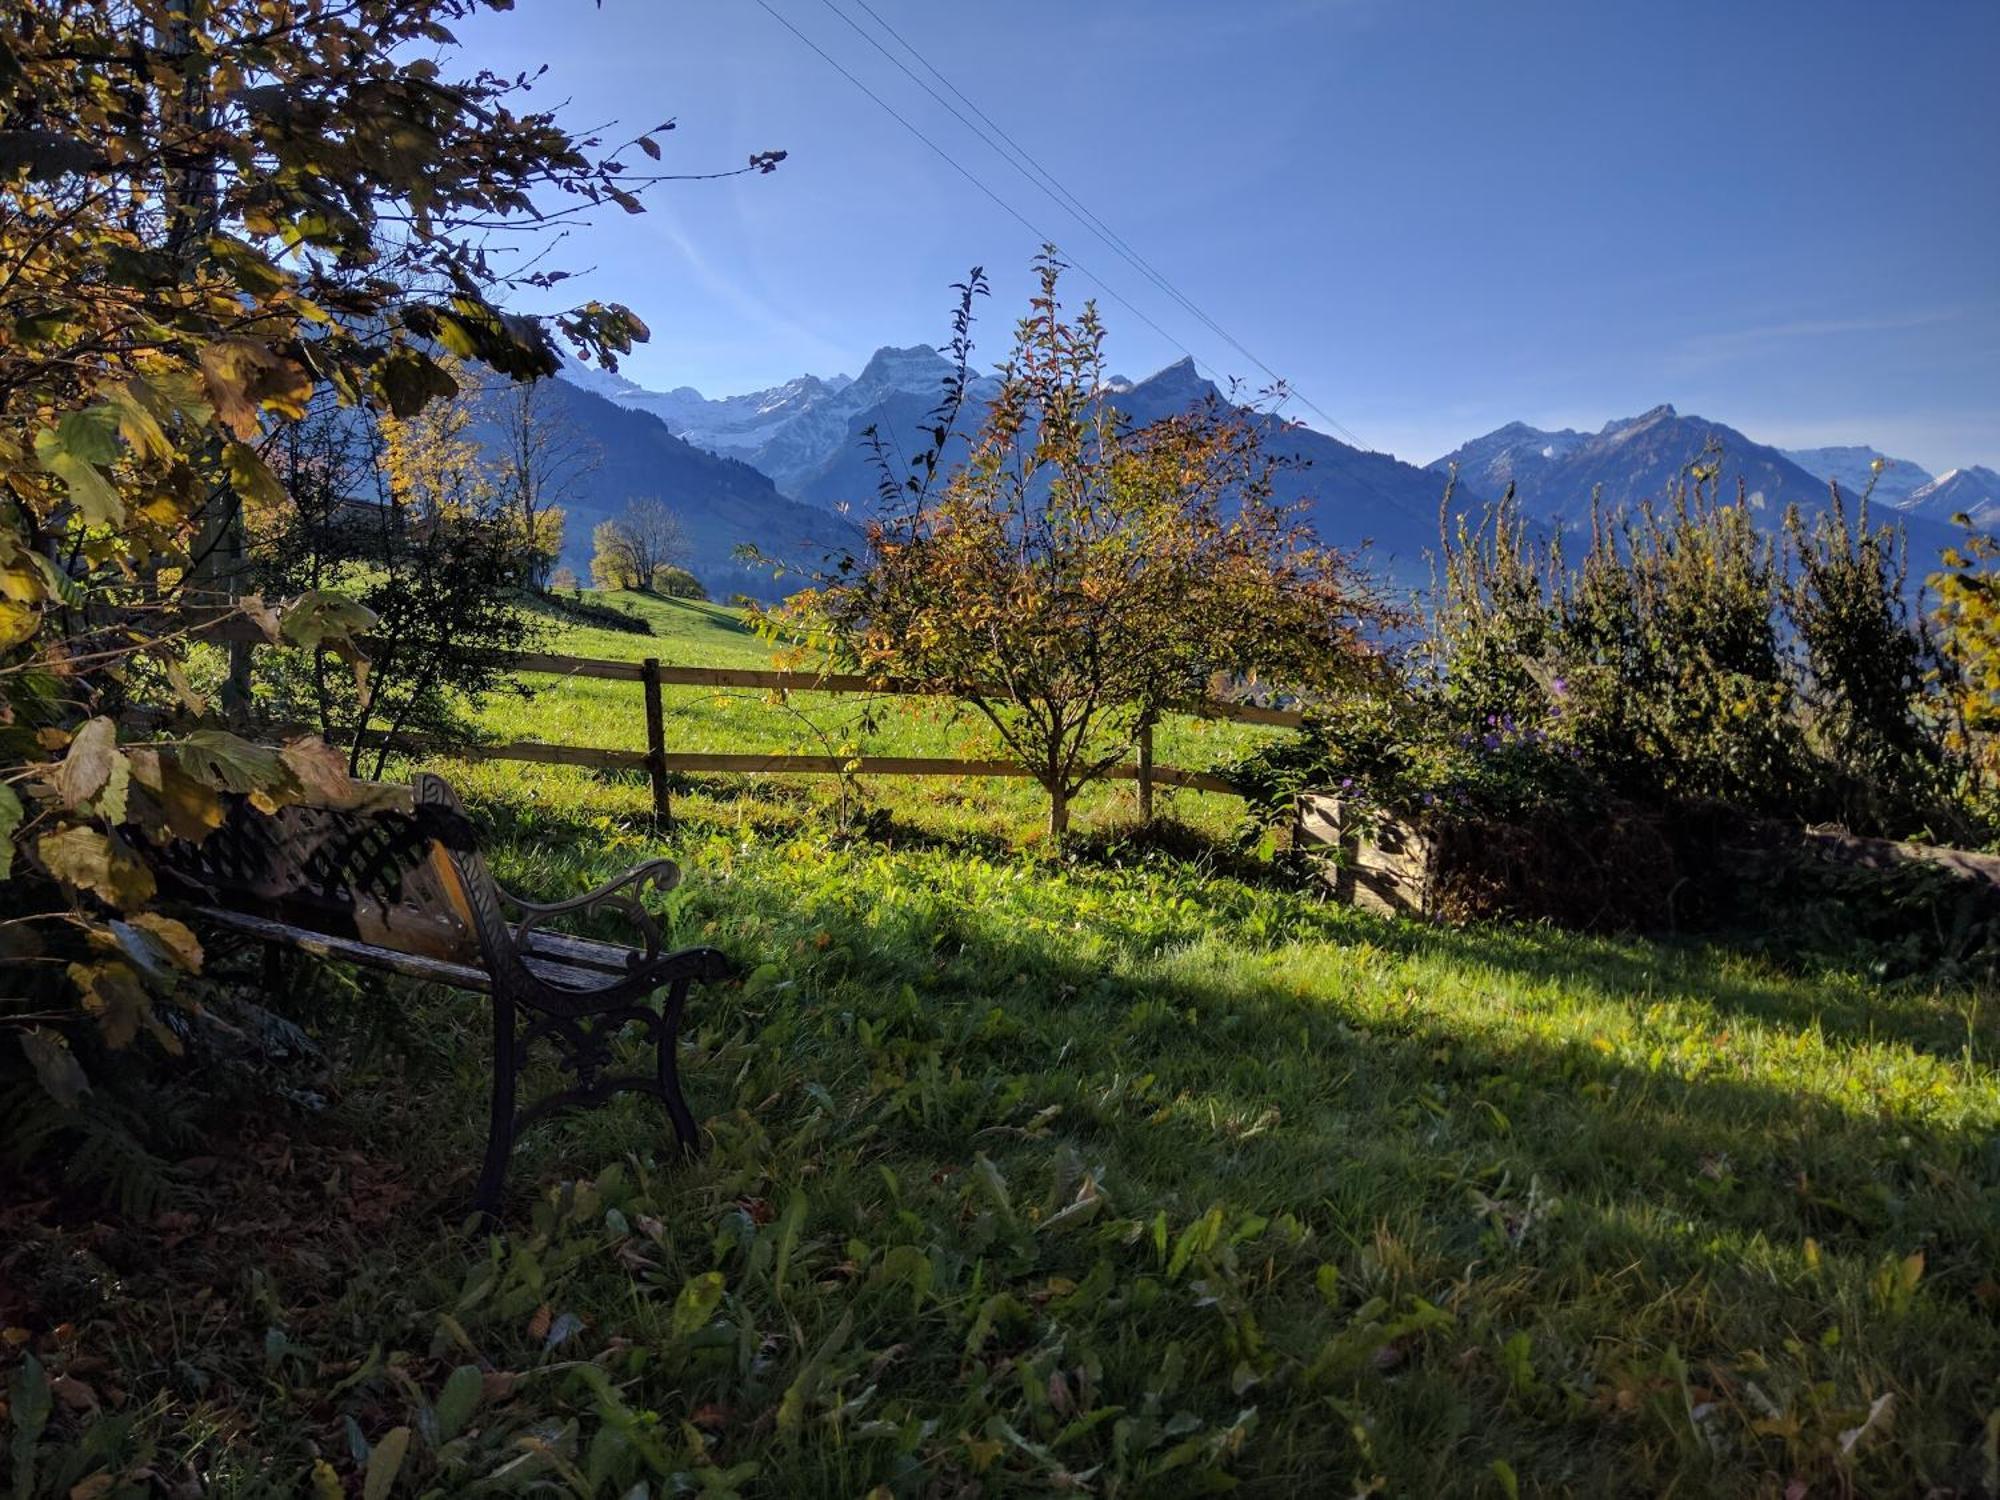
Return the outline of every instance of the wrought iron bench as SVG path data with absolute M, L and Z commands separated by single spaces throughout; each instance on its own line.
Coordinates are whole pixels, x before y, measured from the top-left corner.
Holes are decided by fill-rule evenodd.
M 732 972 L 726 957 L 709 946 L 664 952 L 660 925 L 640 897 L 678 885 L 680 870 L 671 860 L 650 861 L 583 895 L 553 904 L 530 901 L 502 889 L 487 868 L 462 805 L 442 777 L 421 773 L 408 788 L 359 782 L 341 805 L 293 805 L 267 816 L 240 805 L 200 844 L 179 840 L 150 854 L 164 896 L 204 926 L 263 942 L 272 956 L 284 947 L 492 996 L 494 1060 L 487 1148 L 474 1202 L 483 1213 L 495 1212 L 514 1141 L 530 1124 L 565 1108 L 596 1105 L 622 1089 L 649 1093 L 661 1099 L 683 1153 L 699 1151 L 698 1130 L 679 1083 L 676 1046 L 690 986 L 718 982 Z M 547 1040 L 575 1082 L 520 1109 L 516 1090 L 534 1044 Z M 609 1071 L 615 1035 L 632 1022 L 647 1029 L 656 1051 L 651 1074 Z M 572 935 L 549 924 L 605 914 L 623 917 L 643 941 L 639 949 Z

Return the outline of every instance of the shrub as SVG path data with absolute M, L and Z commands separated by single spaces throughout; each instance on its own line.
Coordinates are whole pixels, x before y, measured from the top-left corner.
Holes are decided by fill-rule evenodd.
M 1964 834 L 1967 818 L 1949 805 L 1964 768 L 1948 741 L 1950 699 L 1941 691 L 1948 667 L 1922 615 L 1909 606 L 1904 539 L 1888 527 L 1871 527 L 1866 496 L 1852 521 L 1836 495 L 1836 505 L 1807 526 L 1794 506 L 1785 519 L 1793 566 L 1786 587 L 1786 612 L 1804 658 L 1799 693 L 1807 711 L 1808 739 L 1822 767 L 1819 815 L 1850 827 Z
M 1718 501 L 1712 456 L 1664 503 L 1618 517 L 1594 512 L 1588 547 L 1572 567 L 1558 540 L 1537 538 L 1509 494 L 1481 529 L 1448 534 L 1418 681 L 1453 731 L 1478 734 L 1501 722 L 1543 731 L 1570 748 L 1607 790 L 1650 806 L 1714 800 L 1749 814 L 1798 820 L 1837 818 L 1859 832 L 1904 834 L 1945 824 L 1952 779 L 1937 684 L 1938 652 L 1908 604 L 1898 537 L 1838 504 L 1810 525 L 1795 513 L 1787 520 L 1785 547 L 1758 529 L 1747 503 Z
M 664 597 L 684 599 L 706 602 L 709 597 L 707 589 L 695 575 L 684 567 L 674 566 L 664 566 L 653 572 L 652 591 Z
M 1320 710 L 1299 737 L 1228 769 L 1266 821 L 1288 815 L 1301 789 L 1338 791 L 1346 819 L 1419 819 L 1464 868 L 1489 870 L 1494 888 L 1519 886 L 1507 904 L 1471 892 L 1462 904 L 1475 915 L 1500 909 L 1562 919 L 1591 905 L 1585 872 L 1655 842 L 1663 869 L 1706 873 L 1766 820 L 1793 824 L 1834 819 L 1863 835 L 1975 837 L 1980 826 L 1946 735 L 1951 667 L 1909 604 L 1900 537 L 1839 503 L 1810 523 L 1793 511 L 1779 541 L 1757 529 L 1748 505 L 1716 500 L 1713 461 L 1700 463 L 1669 501 L 1619 517 L 1596 511 L 1580 561 L 1568 563 L 1558 537 L 1539 535 L 1510 495 L 1475 527 L 1462 522 L 1446 537 L 1425 633 L 1396 692 Z M 1640 882 L 1611 903 L 1623 920 L 1643 921 L 1659 890 Z M 1950 623 L 1977 619 L 1975 584 L 1964 582 Z M 1970 625 L 1958 656 L 1972 660 Z

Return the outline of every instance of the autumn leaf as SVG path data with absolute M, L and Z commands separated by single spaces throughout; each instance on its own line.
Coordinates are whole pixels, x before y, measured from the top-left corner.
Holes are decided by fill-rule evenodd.
M 199 356 L 204 388 L 219 420 L 239 442 L 253 442 L 261 433 L 261 413 L 267 409 L 293 420 L 303 417 L 312 391 L 312 381 L 301 367 L 254 340 L 231 338 L 206 345 Z
M 40 610 L 28 604 L 0 598 L 0 651 L 7 650 L 31 638 L 39 628 L 42 619 Z
M 185 737 L 176 748 L 180 765 L 189 775 L 211 786 L 227 792 L 246 793 L 267 788 L 283 780 L 283 768 L 278 752 L 222 730 L 196 730 Z
M 101 716 L 89 720 L 75 735 L 57 771 L 55 781 L 57 793 L 65 807 L 75 809 L 93 797 L 107 784 L 116 757 L 116 726 L 110 718 Z
M 279 510 L 288 502 L 286 493 L 257 451 L 246 443 L 233 441 L 225 443 L 223 453 L 224 466 L 232 488 L 240 499 L 269 511 Z
M 153 811 L 173 836 L 198 843 L 223 822 L 224 808 L 215 790 L 181 771 L 175 760 L 150 747 L 138 747 L 127 752 L 134 781 L 149 797 Z M 141 819 L 151 831 L 155 824 L 149 819 Z
M 107 402 L 115 417 L 118 435 L 142 459 L 166 459 L 172 456 L 172 446 L 162 425 L 163 418 L 170 409 L 153 388 L 139 377 L 104 388 Z
M 107 1044 L 115 1048 L 128 1045 L 135 1039 L 139 1029 L 151 1020 L 151 998 L 135 970 L 123 962 L 106 962 L 93 964 L 73 963 L 68 966 L 68 975 L 80 994 L 85 1011 L 96 1019 Z
M 24 820 L 24 809 L 18 795 L 10 785 L 0 781 L 0 880 L 7 879 L 11 872 L 14 855 L 13 835 Z
M 112 905 L 128 910 L 145 904 L 155 893 L 155 881 L 150 869 L 119 840 L 87 826 L 76 825 L 42 836 L 35 847 L 39 860 L 54 878 L 73 889 L 90 891 Z
M 154 912 L 138 912 L 129 919 L 131 926 L 144 930 L 156 939 L 178 966 L 190 973 L 200 973 L 204 958 L 202 947 L 192 930 L 176 919 Z

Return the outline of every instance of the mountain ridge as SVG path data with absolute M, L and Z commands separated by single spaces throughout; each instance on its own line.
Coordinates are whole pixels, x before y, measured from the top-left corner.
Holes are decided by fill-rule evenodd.
M 1872 482 L 1872 498 L 1899 506 L 1914 490 L 1933 482 L 1933 475 L 1912 461 L 1892 457 L 1868 445 L 1835 445 L 1815 448 L 1779 450 L 1809 472 L 1826 481 L 1840 484 L 1843 493 L 1853 496 L 1869 493 Z M 1882 466 L 1879 475 L 1873 466 L 1879 461 Z
M 1932 479 L 1921 467 L 1860 444 L 1789 450 L 1758 442 L 1727 424 L 1662 403 L 1632 416 L 1610 418 L 1593 432 L 1509 422 L 1420 467 L 1348 445 L 1316 430 L 1255 412 L 1270 448 L 1290 465 L 1279 481 L 1280 498 L 1309 502 L 1314 527 L 1329 544 L 1353 548 L 1371 542 L 1371 561 L 1397 584 L 1419 582 L 1437 542 L 1445 478 L 1456 467 L 1455 509 L 1473 511 L 1513 488 L 1531 520 L 1563 530 L 1585 524 L 1594 494 L 1613 509 L 1666 498 L 1705 452 L 1716 451 L 1718 492 L 1732 497 L 1740 486 L 1761 528 L 1775 532 L 1792 504 L 1811 516 L 1831 505 L 1830 483 L 1850 501 L 1874 478 L 1877 507 L 1892 506 L 1924 553 L 1946 543 L 1951 515 L 1965 509 L 1978 521 L 2000 521 L 2000 476 L 1974 465 Z M 875 508 L 881 478 L 863 437 L 872 426 L 894 466 L 922 447 L 951 364 L 933 345 L 877 348 L 854 377 L 804 375 L 762 390 L 711 399 L 689 385 L 657 393 L 603 371 L 571 369 L 564 378 L 611 406 L 655 419 L 687 446 L 748 467 L 785 501 L 837 519 L 844 538 Z M 1222 396 L 1184 357 L 1139 380 L 1108 376 L 1101 392 L 1140 425 Z M 967 381 L 966 404 L 943 465 L 958 461 L 998 383 L 988 374 Z

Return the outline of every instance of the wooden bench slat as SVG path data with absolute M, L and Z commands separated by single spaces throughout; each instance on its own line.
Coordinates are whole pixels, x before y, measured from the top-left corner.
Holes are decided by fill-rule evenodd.
M 481 968 L 400 951 L 224 908 L 202 906 L 191 909 L 205 921 L 260 940 L 283 943 L 322 957 L 352 962 L 454 987 L 485 992 L 491 990 L 491 977 Z
M 339 959 L 453 987 L 485 992 L 491 989 L 491 978 L 480 968 L 422 956 L 222 908 L 192 908 L 204 920 L 259 940 L 283 943 L 322 958 Z M 535 933 L 531 946 L 539 951 L 523 963 L 538 978 L 566 989 L 588 991 L 630 972 L 626 957 L 632 950 L 564 935 Z
M 622 976 L 630 971 L 632 958 L 637 950 L 621 945 L 576 937 L 569 934 L 536 929 L 527 934 L 526 947 L 531 956 L 562 962 L 581 969 Z
M 605 987 L 622 977 L 623 970 L 615 973 L 593 968 L 586 968 L 541 958 L 523 957 L 521 962 L 536 978 L 563 989 L 586 992 Z

